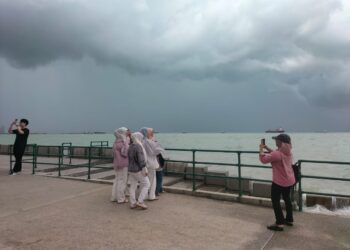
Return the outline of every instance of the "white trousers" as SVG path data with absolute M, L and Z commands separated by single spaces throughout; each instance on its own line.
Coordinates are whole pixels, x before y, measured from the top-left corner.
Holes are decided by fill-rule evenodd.
M 156 190 L 156 170 L 154 169 L 148 168 L 148 176 L 150 184 L 149 196 L 147 197 L 151 200 L 152 200 L 156 198 L 155 192 Z
M 127 188 L 128 168 L 123 168 L 115 171 L 115 179 L 113 184 L 112 191 L 111 201 L 124 202 L 125 200 L 125 193 Z
M 138 200 L 139 203 L 143 203 L 145 198 L 146 198 L 150 185 L 150 183 L 148 177 L 143 174 L 142 171 L 140 171 L 136 173 L 129 172 L 130 190 L 129 188 L 130 195 L 129 197 L 131 206 L 132 205 L 135 205 Z M 136 190 L 139 182 L 140 186 L 139 185 L 140 190 L 140 193 L 137 200 L 136 199 Z

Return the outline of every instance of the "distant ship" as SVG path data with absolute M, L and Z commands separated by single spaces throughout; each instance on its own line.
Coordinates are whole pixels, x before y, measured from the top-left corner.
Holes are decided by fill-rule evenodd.
M 277 128 L 279 129 L 270 129 L 265 131 L 265 133 L 283 133 L 286 131 L 282 128 Z

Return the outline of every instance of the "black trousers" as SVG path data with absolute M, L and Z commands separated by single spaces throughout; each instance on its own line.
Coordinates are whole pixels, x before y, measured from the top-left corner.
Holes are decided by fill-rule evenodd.
M 288 187 L 283 187 L 278 185 L 274 183 L 272 183 L 271 190 L 271 198 L 275 216 L 276 220 L 276 224 L 280 225 L 285 223 L 286 222 L 293 222 L 293 209 L 291 199 L 291 192 L 292 186 Z M 280 201 L 281 197 L 281 195 L 285 203 L 286 211 L 286 217 L 284 217 Z
M 24 149 L 22 148 L 18 148 L 14 147 L 15 164 L 12 170 L 12 172 L 17 173 L 17 172 L 21 172 L 22 168 L 22 158 L 24 154 L 25 150 L 25 147 Z

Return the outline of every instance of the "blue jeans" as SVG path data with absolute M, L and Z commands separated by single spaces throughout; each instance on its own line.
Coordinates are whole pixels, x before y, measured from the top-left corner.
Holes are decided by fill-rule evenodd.
M 156 194 L 160 194 L 159 193 L 163 192 L 163 187 L 162 189 L 163 181 L 163 170 L 159 170 L 161 171 L 156 171 Z

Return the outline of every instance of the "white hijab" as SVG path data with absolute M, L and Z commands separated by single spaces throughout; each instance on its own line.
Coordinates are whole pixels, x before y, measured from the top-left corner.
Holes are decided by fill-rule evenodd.
M 116 138 L 116 140 L 122 140 L 123 142 L 127 142 L 127 135 L 128 129 L 126 127 L 123 127 L 116 129 L 114 133 L 114 134 Z
M 147 136 L 154 130 L 151 128 L 147 128 L 145 127 L 141 129 L 141 132 L 144 136 L 144 138 L 142 142 L 146 152 L 147 152 L 148 155 L 156 156 L 164 152 L 164 150 L 160 144 L 156 141 L 147 138 Z
M 134 132 L 136 133 L 132 133 L 131 137 L 133 145 L 134 144 L 139 144 L 141 147 L 143 151 L 145 160 L 147 163 L 147 155 L 144 147 L 142 143 L 142 142 L 144 138 L 144 136 L 139 132 Z

